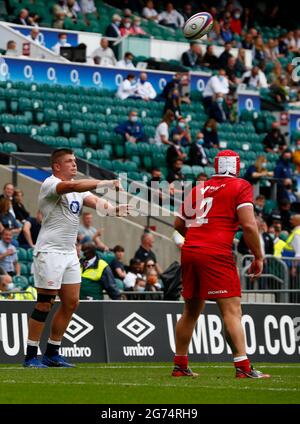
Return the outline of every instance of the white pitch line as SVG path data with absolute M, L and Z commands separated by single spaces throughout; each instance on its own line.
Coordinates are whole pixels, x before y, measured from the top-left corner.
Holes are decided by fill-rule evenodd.
M 172 387 L 176 388 L 183 387 L 192 387 L 191 385 L 187 385 L 179 386 L 175 384 L 165 384 L 157 385 L 157 382 L 153 382 L 153 384 L 141 383 L 133 383 L 111 382 L 85 382 L 81 381 L 73 382 L 49 381 L 45 382 L 37 381 L 23 381 L 9 380 L 5 380 L 1 383 L 10 384 L 30 384 L 65 385 L 84 385 L 103 386 L 112 385 L 110 386 L 142 387 Z M 270 391 L 291 392 L 300 391 L 300 389 L 294 388 L 284 388 L 266 387 L 262 388 L 250 386 L 243 386 L 245 387 L 237 386 L 215 386 L 203 385 L 199 384 L 198 388 L 204 388 L 213 390 L 220 389 L 233 389 L 240 390 L 263 391 Z

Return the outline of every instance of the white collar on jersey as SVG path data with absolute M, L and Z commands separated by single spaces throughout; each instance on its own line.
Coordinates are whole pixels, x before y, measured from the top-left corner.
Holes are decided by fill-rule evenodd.
M 211 176 L 214 177 L 224 177 L 237 178 L 237 177 L 232 175 L 226 174 L 215 174 Z

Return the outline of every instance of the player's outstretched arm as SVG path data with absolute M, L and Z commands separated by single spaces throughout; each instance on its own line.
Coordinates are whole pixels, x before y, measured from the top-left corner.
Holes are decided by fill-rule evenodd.
M 57 184 L 56 188 L 56 192 L 60 195 L 73 192 L 84 192 L 97 189 L 98 188 L 109 188 L 117 190 L 123 190 L 122 186 L 119 180 L 106 180 L 84 179 L 79 180 L 69 181 L 63 181 Z
M 263 268 L 263 264 L 264 258 L 261 248 L 259 233 L 257 225 L 254 214 L 253 206 L 244 206 L 238 209 L 237 213 L 239 221 L 242 227 L 244 239 L 248 247 L 254 255 L 254 259 L 248 271 L 248 273 L 252 275 L 252 279 L 259 277 L 262 272 Z

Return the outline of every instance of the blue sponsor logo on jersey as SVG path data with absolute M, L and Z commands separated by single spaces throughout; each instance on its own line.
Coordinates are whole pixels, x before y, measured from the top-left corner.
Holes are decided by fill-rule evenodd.
M 77 201 L 72 201 L 70 205 L 70 209 L 73 214 L 78 214 L 80 209 L 80 203 Z

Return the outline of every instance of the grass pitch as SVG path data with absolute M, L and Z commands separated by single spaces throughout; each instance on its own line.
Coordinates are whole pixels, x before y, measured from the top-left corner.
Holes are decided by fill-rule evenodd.
M 185 378 L 173 378 L 169 375 L 172 369 L 172 364 L 126 363 L 128 364 L 78 364 L 75 369 L 25 369 L 21 366 L 0 365 L 0 404 L 65 404 L 70 403 L 77 404 L 207 404 L 211 403 L 236 404 L 254 403 L 259 404 L 300 404 L 300 364 L 255 364 L 258 369 L 271 374 L 273 378 L 260 380 L 244 379 L 235 379 L 233 366 L 229 364 L 205 364 L 191 363 L 192 369 L 201 374 L 197 379 Z

